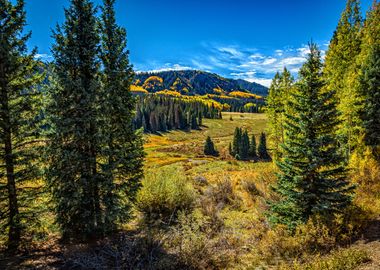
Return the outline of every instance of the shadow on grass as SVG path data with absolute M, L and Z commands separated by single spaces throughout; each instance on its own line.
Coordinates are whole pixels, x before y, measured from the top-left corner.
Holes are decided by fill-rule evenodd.
M 186 265 L 182 265 L 177 257 L 166 252 L 162 245 L 164 243 L 159 239 L 155 239 L 144 233 L 135 231 L 133 232 L 125 232 L 119 233 L 109 238 L 90 244 L 59 244 L 58 240 L 53 244 L 31 250 L 28 254 L 21 254 L 14 256 L 7 256 L 0 254 L 0 269 L 8 270 L 15 269 L 19 270 L 28 269 L 61 269 L 65 270 L 94 269 L 149 269 L 187 269 Z

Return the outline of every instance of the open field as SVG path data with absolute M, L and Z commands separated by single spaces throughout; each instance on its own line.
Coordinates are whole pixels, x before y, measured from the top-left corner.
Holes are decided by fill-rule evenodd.
M 205 162 L 219 162 L 222 160 L 226 161 L 230 158 L 228 154 L 228 145 L 232 140 L 235 128 L 242 127 L 248 130 L 250 135 L 254 132 L 257 142 L 260 133 L 265 131 L 267 120 L 266 114 L 232 113 L 223 113 L 223 119 L 204 119 L 202 130 L 198 131 L 193 130 L 189 132 L 179 131 L 173 131 L 160 135 L 146 135 L 145 151 L 147 151 L 146 168 L 161 166 L 177 163 L 184 163 L 188 162 L 198 164 Z M 203 154 L 204 143 L 207 136 L 211 136 L 220 154 L 220 158 L 205 158 Z M 243 164 L 247 162 L 239 162 Z

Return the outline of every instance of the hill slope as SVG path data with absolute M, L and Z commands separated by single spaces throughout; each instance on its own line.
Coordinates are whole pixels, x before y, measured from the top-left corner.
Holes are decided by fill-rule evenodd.
M 179 92 L 182 94 L 195 95 L 199 95 L 220 93 L 227 94 L 233 91 L 240 91 L 247 92 L 263 96 L 267 96 L 268 88 L 256 83 L 252 83 L 242 80 L 227 79 L 215 74 L 202 71 L 192 70 L 184 70 L 182 71 L 147 72 L 145 72 L 136 74 L 135 85 L 143 88 L 150 92 L 155 92 L 165 90 L 171 90 Z

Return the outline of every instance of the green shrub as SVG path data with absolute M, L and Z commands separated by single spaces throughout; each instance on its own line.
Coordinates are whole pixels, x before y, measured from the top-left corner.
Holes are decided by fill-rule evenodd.
M 162 169 L 147 173 L 143 181 L 141 190 L 138 192 L 136 206 L 144 215 L 145 219 L 148 223 L 152 221 L 165 222 L 170 222 L 175 220 L 179 211 L 183 211 L 191 209 L 195 198 L 195 191 L 193 187 L 186 177 L 181 167 L 177 166 L 173 166 L 169 167 L 166 167 Z

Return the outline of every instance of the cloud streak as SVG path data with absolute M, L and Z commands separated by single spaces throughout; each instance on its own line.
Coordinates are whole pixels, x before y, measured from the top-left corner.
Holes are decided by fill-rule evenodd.
M 37 59 L 44 61 L 49 61 L 53 60 L 53 56 L 48 54 L 37 54 L 34 56 L 36 60 Z

